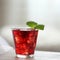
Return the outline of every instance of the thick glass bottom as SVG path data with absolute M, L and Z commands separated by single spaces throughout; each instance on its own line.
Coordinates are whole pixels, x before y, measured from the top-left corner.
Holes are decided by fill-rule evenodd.
M 32 55 L 23 55 L 17 54 L 16 57 L 23 58 L 29 58 L 33 57 L 33 53 Z

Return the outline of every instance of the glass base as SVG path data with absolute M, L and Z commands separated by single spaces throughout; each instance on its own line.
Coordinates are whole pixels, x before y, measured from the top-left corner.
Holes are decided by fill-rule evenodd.
M 29 58 L 33 57 L 33 53 L 32 55 L 21 55 L 17 54 L 16 57 L 23 58 Z

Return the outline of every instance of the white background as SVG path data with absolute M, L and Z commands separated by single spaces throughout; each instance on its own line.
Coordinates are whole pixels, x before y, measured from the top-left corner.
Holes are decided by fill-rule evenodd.
M 60 0 L 0 0 L 0 35 L 2 35 L 8 42 L 12 47 L 13 45 L 13 41 L 11 28 L 15 26 L 15 28 L 18 24 L 19 28 L 21 26 L 26 26 L 26 21 L 29 20 L 33 20 L 41 24 L 44 24 L 45 26 L 45 27 L 44 31 L 40 31 L 39 33 L 37 45 L 37 49 L 39 50 L 43 50 L 56 51 L 60 51 Z
M 52 26 L 58 29 L 60 29 L 60 0 L 28 0 L 29 3 L 28 4 L 29 15 L 28 13 L 29 16 L 28 17 L 29 19 L 37 21 L 38 23 L 42 23 L 43 24 Z

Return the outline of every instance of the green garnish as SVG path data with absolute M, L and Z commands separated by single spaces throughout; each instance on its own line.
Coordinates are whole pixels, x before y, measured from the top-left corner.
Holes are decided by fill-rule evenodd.
M 30 27 L 34 29 L 44 30 L 44 25 L 36 23 L 37 22 L 32 21 L 28 21 L 26 24 Z
M 28 26 L 33 28 L 37 26 L 37 23 L 32 21 L 31 21 L 27 22 L 27 24 Z

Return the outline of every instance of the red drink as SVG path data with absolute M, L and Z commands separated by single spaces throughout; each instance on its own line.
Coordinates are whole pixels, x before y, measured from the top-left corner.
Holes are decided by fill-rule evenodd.
M 13 29 L 13 33 L 15 46 L 16 54 L 18 55 L 22 55 L 27 56 L 35 54 L 34 53 L 34 52 L 36 45 L 37 38 L 38 30 L 26 28 L 25 31 L 22 27 L 22 29 Z

